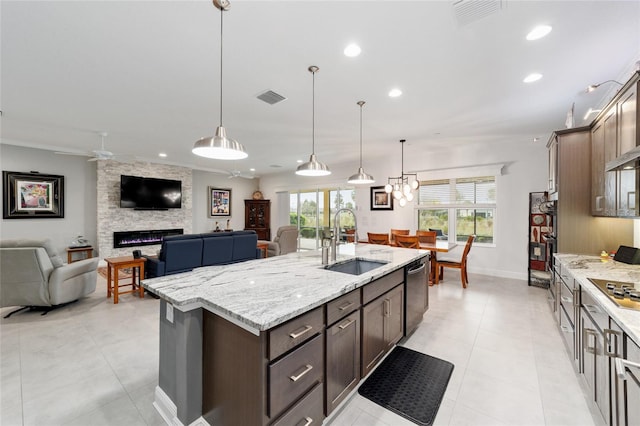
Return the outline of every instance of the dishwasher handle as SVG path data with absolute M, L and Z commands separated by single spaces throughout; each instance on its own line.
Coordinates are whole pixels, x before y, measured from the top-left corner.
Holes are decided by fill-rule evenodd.
M 409 275 L 414 275 L 420 273 L 421 273 L 421 271 L 425 269 L 426 265 L 425 263 L 421 263 L 421 266 L 417 268 L 409 269 L 407 273 Z

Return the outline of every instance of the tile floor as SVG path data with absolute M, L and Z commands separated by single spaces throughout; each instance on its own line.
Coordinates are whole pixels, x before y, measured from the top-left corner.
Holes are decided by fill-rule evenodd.
M 402 345 L 453 362 L 455 368 L 436 419 L 435 425 L 599 425 L 600 419 L 592 417 L 581 386 L 573 370 L 546 302 L 546 291 L 521 281 L 471 274 L 469 287 L 463 291 L 455 273 L 449 273 L 444 283 L 430 288 L 430 307 L 421 326 Z M 89 297 L 69 306 L 42 316 L 37 312 L 22 312 L 0 322 L 0 426 L 25 425 L 165 425 L 152 405 L 158 372 L 158 300 L 148 297 L 142 300 L 130 294 L 122 296 L 117 306 L 106 298 L 105 280 L 99 277 L 97 291 Z M 412 425 L 408 421 L 354 394 L 329 421 L 332 426 Z M 3 308 L 0 313 L 3 317 L 14 308 Z

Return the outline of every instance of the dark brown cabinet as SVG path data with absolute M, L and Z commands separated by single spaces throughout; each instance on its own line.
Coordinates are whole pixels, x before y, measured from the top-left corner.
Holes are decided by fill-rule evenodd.
M 357 310 L 328 328 L 326 332 L 326 415 L 330 414 L 358 383 L 361 377 L 360 372 L 360 311 Z
M 404 285 L 399 285 L 363 307 L 362 312 L 362 376 L 367 375 L 377 363 L 402 337 L 404 333 Z
M 245 200 L 245 230 L 254 230 L 257 234 L 260 240 L 271 240 L 270 229 L 270 200 Z
M 591 208 L 593 216 L 626 217 L 637 217 L 640 213 L 638 209 L 639 201 L 636 196 L 638 188 L 638 174 L 635 167 L 626 167 L 625 161 L 618 160 L 631 151 L 636 149 L 640 142 L 640 134 L 637 130 L 638 98 L 638 84 L 640 73 L 636 73 L 620 90 L 593 122 L 592 127 L 591 193 L 592 195 Z M 633 165 L 637 167 L 637 161 Z

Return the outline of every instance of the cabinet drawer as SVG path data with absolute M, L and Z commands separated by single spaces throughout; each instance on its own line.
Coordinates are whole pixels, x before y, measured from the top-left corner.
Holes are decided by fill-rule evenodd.
M 574 296 L 573 291 L 569 288 L 572 287 L 573 279 L 569 279 L 569 282 L 565 282 L 564 280 L 561 280 L 560 285 L 560 302 L 563 306 L 567 312 L 572 312 L 573 308 L 574 300 Z
M 319 307 L 309 312 L 291 320 L 275 328 L 269 332 L 269 360 L 273 360 L 287 351 L 312 337 L 317 333 L 321 332 L 324 327 L 323 314 L 323 308 Z
M 362 290 L 363 305 L 364 305 L 390 290 L 397 285 L 404 282 L 404 269 L 400 269 L 364 286 Z
M 361 306 L 361 289 L 356 289 L 326 304 L 326 313 L 327 319 L 326 324 L 330 325 L 357 309 Z
M 291 353 L 269 366 L 269 417 L 274 417 L 290 404 L 298 399 L 315 385 L 323 381 L 324 369 L 324 360 L 323 335 L 320 334 Z
M 581 303 L 584 308 L 600 329 L 603 330 L 609 327 L 609 319 L 608 315 L 600 305 L 588 292 L 583 290 L 581 293 Z
M 298 402 L 279 419 L 271 425 L 273 426 L 306 425 L 321 425 L 324 418 L 323 411 L 323 384 L 319 383 L 302 399 Z

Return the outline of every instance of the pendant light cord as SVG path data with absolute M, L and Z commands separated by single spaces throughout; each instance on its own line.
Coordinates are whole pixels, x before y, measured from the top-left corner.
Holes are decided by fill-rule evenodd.
M 220 86 L 220 127 L 223 127 L 223 15 L 224 11 L 221 7 L 220 12 L 220 22 L 221 20 L 220 29 Z
M 312 153 L 314 156 L 315 152 L 315 71 L 312 71 Z
M 362 168 L 362 109 L 364 102 L 361 101 L 360 106 L 360 168 Z

